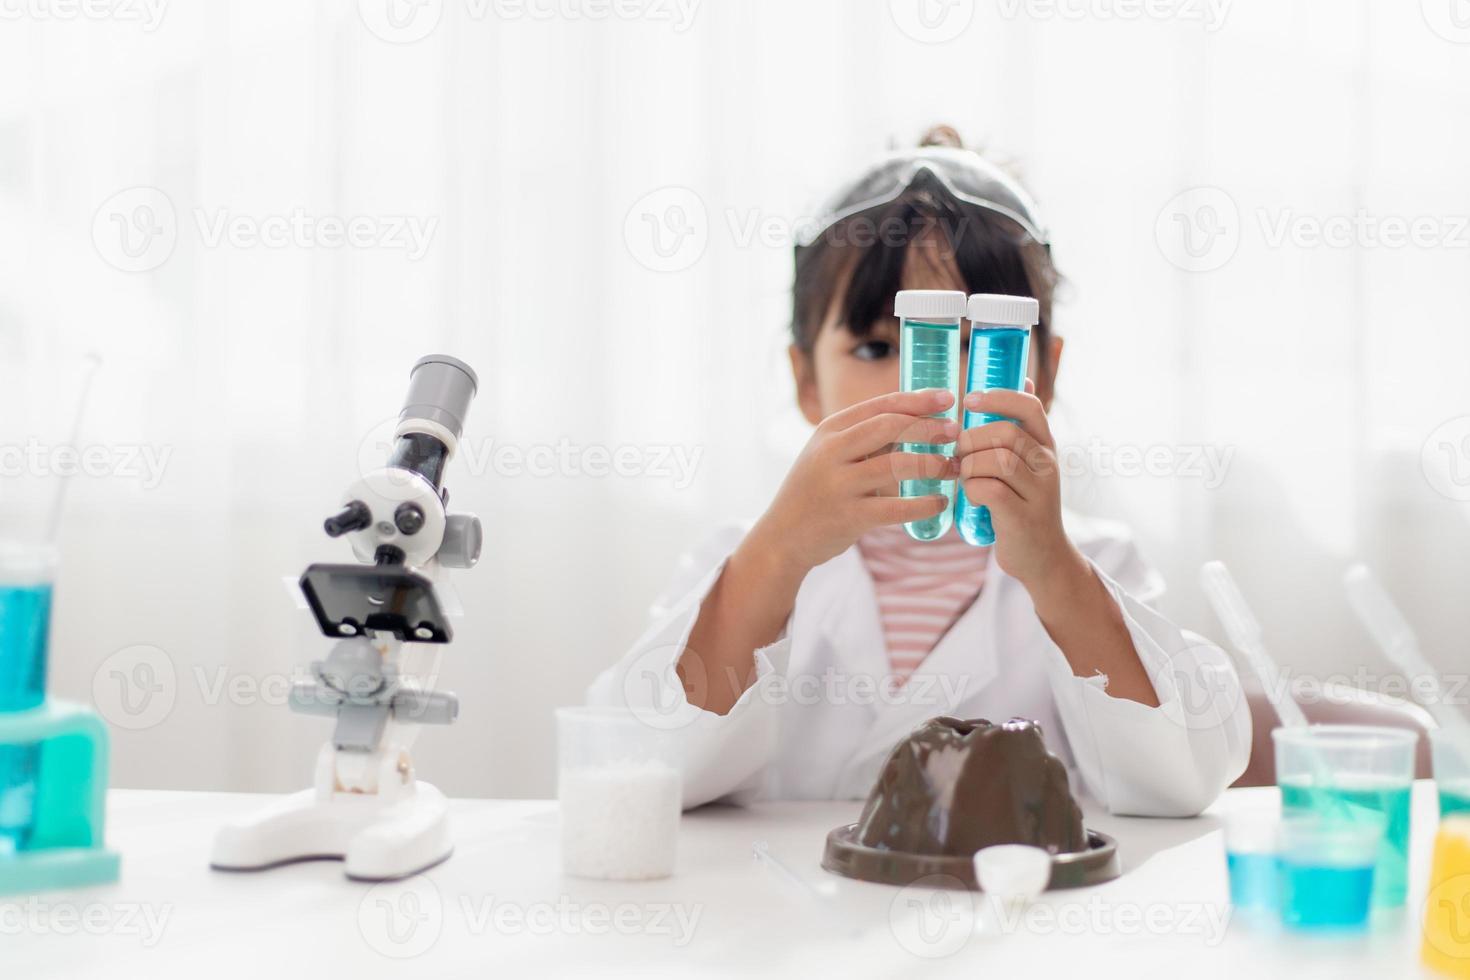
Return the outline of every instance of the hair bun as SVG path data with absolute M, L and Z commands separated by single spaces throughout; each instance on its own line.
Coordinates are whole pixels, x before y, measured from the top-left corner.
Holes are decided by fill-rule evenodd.
M 921 138 L 919 143 L 920 147 L 946 147 L 963 149 L 963 141 L 954 127 L 944 124 L 934 126 L 927 130 Z

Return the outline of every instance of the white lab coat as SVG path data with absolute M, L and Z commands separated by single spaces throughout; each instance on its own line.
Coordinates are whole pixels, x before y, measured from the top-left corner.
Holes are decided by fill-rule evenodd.
M 811 571 L 800 588 L 792 615 L 778 640 L 754 653 L 758 678 L 725 716 L 689 705 L 674 668 L 706 595 L 747 528 L 727 527 L 682 558 L 671 585 L 652 608 L 650 626 L 629 652 L 590 685 L 588 703 L 633 706 L 653 722 L 677 730 L 684 741 L 684 806 L 718 800 L 863 798 L 868 794 L 889 751 L 912 729 L 937 714 L 1001 721 L 1020 716 L 1039 721 L 1050 749 L 1067 764 L 1075 785 L 1114 813 L 1174 817 L 1198 814 L 1246 768 L 1252 729 L 1238 677 L 1223 650 L 1168 621 L 1150 606 L 1163 592 L 1163 580 L 1141 557 L 1120 525 L 1067 514 L 1067 533 L 1120 604 L 1126 625 L 1161 703 L 1155 708 L 1108 695 L 1105 677 L 1078 678 L 1039 621 L 1026 589 L 993 564 L 979 597 L 948 631 L 902 689 L 880 688 L 890 668 L 873 585 L 856 546 Z

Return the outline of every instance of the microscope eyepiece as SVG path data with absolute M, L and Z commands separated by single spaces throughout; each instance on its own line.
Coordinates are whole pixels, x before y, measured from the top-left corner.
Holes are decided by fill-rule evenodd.
M 477 391 L 478 381 L 476 374 L 468 365 L 454 357 L 435 354 L 420 358 L 411 370 L 409 389 L 399 420 L 421 419 L 444 426 L 457 441 L 462 432 L 470 403 Z

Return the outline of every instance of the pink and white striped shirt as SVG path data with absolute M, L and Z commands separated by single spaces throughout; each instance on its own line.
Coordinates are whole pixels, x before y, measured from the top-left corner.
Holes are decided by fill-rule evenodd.
M 977 596 L 985 581 L 991 549 L 969 546 L 953 529 L 937 541 L 925 542 L 914 540 L 899 526 L 881 527 L 862 536 L 857 545 L 874 584 L 894 683 L 902 686 Z

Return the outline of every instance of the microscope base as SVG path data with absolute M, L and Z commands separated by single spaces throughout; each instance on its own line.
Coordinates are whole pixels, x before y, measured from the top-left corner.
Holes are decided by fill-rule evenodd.
M 224 826 L 216 836 L 210 867 L 226 871 L 257 871 L 306 860 L 341 859 L 348 879 L 378 881 L 408 877 L 445 861 L 453 851 L 448 825 L 448 803 L 443 794 L 429 783 L 417 782 L 390 801 L 376 795 L 336 792 L 323 799 L 315 789 L 298 792 L 255 814 Z

